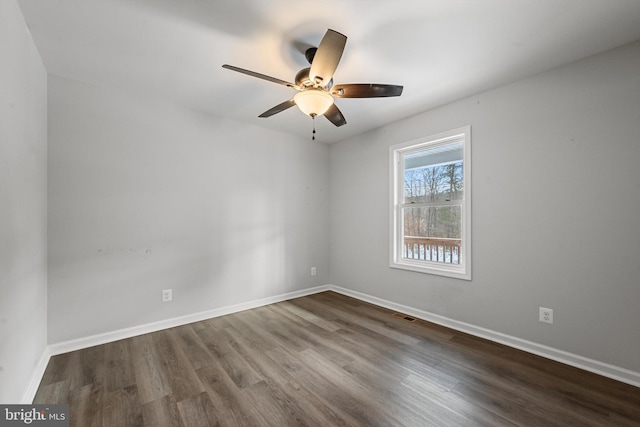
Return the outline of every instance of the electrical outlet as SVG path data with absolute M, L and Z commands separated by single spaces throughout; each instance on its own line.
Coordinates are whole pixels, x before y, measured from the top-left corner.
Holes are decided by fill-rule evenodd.
M 311 267 L 311 276 L 315 276 L 316 274 L 316 267 Z
M 162 290 L 162 300 L 163 302 L 167 302 L 172 301 L 172 289 L 164 289 L 166 290 Z
M 548 308 L 540 307 L 539 308 L 539 321 L 545 323 L 553 324 L 553 310 Z

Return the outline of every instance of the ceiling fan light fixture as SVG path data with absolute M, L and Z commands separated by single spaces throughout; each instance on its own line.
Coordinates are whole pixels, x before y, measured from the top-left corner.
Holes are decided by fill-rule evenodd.
M 312 117 L 323 115 L 331 106 L 334 102 L 333 97 L 328 93 L 322 90 L 316 89 L 308 89 L 299 92 L 294 96 L 294 100 L 299 109 L 305 114 Z
M 333 86 L 333 77 L 342 56 L 348 37 L 332 29 L 328 29 L 317 48 L 306 49 L 305 55 L 311 66 L 298 71 L 295 77 L 295 84 L 260 73 L 226 64 L 221 67 L 287 87 L 298 92 L 294 96 L 259 115 L 262 118 L 270 117 L 296 105 L 304 114 L 314 118 L 322 115 L 335 126 L 339 127 L 347 124 L 345 117 L 334 102 L 334 98 L 373 98 L 401 96 L 404 86 L 371 83 L 341 84 L 337 86 Z

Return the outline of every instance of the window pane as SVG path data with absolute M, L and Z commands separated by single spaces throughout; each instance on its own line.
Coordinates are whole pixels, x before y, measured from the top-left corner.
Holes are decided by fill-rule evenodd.
M 456 206 L 403 208 L 404 225 L 403 258 L 439 262 L 451 264 L 460 264 L 461 232 L 461 206 Z
M 448 200 L 462 200 L 464 191 L 463 182 L 463 142 L 432 147 L 403 155 L 404 167 L 404 203 L 417 203 L 434 202 Z
M 390 267 L 466 280 L 471 280 L 471 141 L 471 126 L 456 129 L 394 145 L 389 148 L 389 202 Z
M 461 235 L 461 210 L 460 206 L 440 206 L 438 207 L 410 207 L 404 208 L 404 236 L 460 239 Z

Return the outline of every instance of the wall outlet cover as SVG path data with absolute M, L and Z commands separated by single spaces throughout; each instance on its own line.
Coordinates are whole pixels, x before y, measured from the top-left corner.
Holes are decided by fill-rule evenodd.
M 542 307 L 539 307 L 539 321 L 545 323 L 553 324 L 553 309 L 546 308 Z

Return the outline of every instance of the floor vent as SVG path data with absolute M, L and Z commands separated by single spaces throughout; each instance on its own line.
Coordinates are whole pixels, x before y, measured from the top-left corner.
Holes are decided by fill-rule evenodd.
M 415 318 L 402 313 L 394 313 L 393 316 L 410 322 L 413 322 L 417 319 Z

